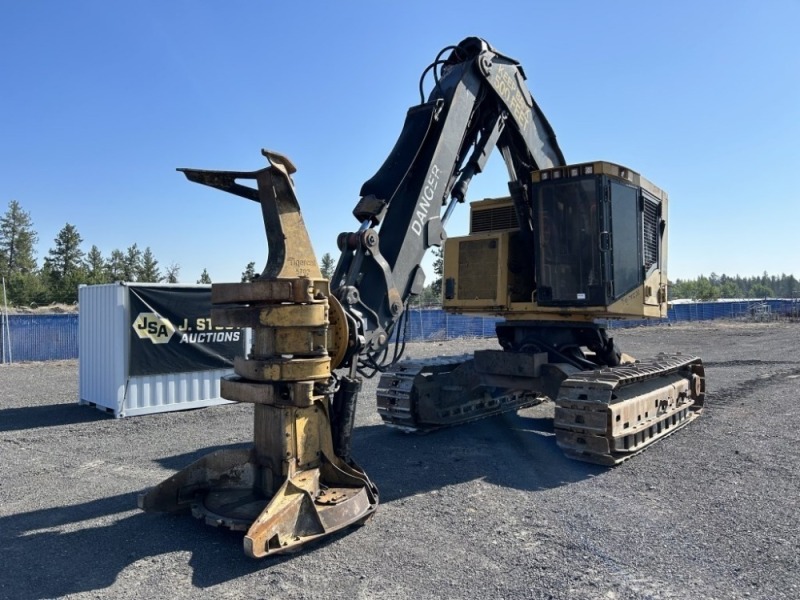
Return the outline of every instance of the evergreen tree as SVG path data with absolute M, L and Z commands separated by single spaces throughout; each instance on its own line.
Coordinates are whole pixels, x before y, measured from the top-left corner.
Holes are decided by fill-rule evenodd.
M 699 300 L 709 301 L 717 299 L 719 296 L 719 289 L 713 284 L 711 279 L 701 275 L 695 283 L 695 297 Z
M 137 281 L 137 275 L 141 272 L 142 266 L 142 252 L 138 249 L 138 245 L 135 243 L 127 249 L 124 258 L 124 281 L 131 282 Z
M 34 273 L 26 273 L 14 275 L 6 280 L 6 293 L 9 304 L 19 306 L 28 306 L 32 304 L 43 305 L 51 302 L 50 294 L 46 279 L 38 272 Z
M 433 252 L 434 257 L 433 268 L 434 274 L 437 276 L 431 284 L 431 291 L 437 302 L 441 303 L 442 290 L 442 286 L 444 251 L 443 247 L 434 247 Z
M 744 277 L 737 275 L 732 277 L 726 275 L 716 276 L 713 272 L 711 277 L 700 276 L 693 280 L 683 280 L 679 279 L 669 284 L 669 299 L 674 300 L 678 299 L 713 300 L 719 298 L 748 298 L 752 299 L 769 298 L 791 298 L 800 296 L 797 279 L 792 275 L 781 274 L 780 276 L 770 275 L 765 271 L 761 276 Z
M 322 277 L 330 280 L 333 276 L 335 270 L 336 264 L 330 253 L 326 253 L 322 256 L 320 268 L 321 268 Z
M 415 304 L 419 306 L 429 306 L 440 305 L 442 301 L 441 296 L 434 288 L 432 284 L 424 287 L 423 291 L 418 298 Z
M 800 296 L 800 288 L 796 279 L 793 275 L 789 275 L 786 279 L 786 285 L 787 289 L 785 295 L 788 298 L 795 298 Z
M 84 263 L 84 267 L 86 274 L 86 283 L 92 285 L 109 283 L 108 272 L 105 261 L 102 256 L 101 252 L 97 246 L 93 245 L 87 254 Z
M 9 204 L 8 210 L 0 219 L 0 276 L 9 279 L 16 275 L 36 272 L 37 267 L 35 257 L 34 247 L 38 240 L 38 236 L 34 230 L 29 213 L 23 210 L 17 200 L 12 200 Z
M 125 281 L 125 255 L 120 249 L 113 249 L 106 264 L 107 278 L 109 282 Z
M 212 282 L 210 276 L 205 268 L 204 268 L 199 280 L 197 280 L 198 285 L 199 284 L 211 284 Z
M 722 298 L 726 298 L 730 299 L 742 297 L 741 291 L 733 280 L 728 279 L 720 285 L 720 289 L 719 296 Z
M 750 292 L 750 296 L 753 298 L 767 298 L 774 297 L 774 291 L 768 286 L 761 283 L 756 283 L 751 287 Z
M 674 282 L 669 282 L 668 289 L 668 295 L 669 299 L 686 299 L 693 298 L 694 296 L 693 286 L 687 281 L 678 279 Z
M 60 231 L 54 240 L 55 246 L 48 251 L 48 256 L 45 260 L 44 270 L 45 276 L 50 285 L 51 300 L 64 303 L 72 303 L 77 301 L 77 286 L 85 281 L 86 275 L 83 262 L 84 253 L 80 248 L 82 239 L 75 226 L 68 223 Z
M 149 246 L 148 245 L 142 255 L 139 269 L 137 275 L 137 281 L 153 283 L 161 281 L 161 274 L 158 266 L 158 262 L 155 258 Z
M 48 257 L 44 260 L 48 270 L 56 279 L 63 279 L 81 271 L 84 252 L 79 248 L 83 240 L 74 225 L 67 223 L 60 231 L 54 240 L 55 246 L 48 251 Z
M 251 261 L 247 265 L 245 270 L 241 276 L 241 282 L 252 282 L 257 276 L 255 269 L 255 263 Z

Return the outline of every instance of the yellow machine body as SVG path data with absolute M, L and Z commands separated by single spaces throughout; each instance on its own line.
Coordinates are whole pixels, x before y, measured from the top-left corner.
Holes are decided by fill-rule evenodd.
M 576 305 L 545 306 L 538 301 L 536 281 L 522 266 L 528 261 L 535 261 L 541 273 L 549 270 L 551 278 L 559 278 L 559 268 L 563 275 L 573 267 L 570 263 L 555 265 L 540 257 L 529 257 L 522 241 L 517 213 L 511 197 L 475 201 L 470 206 L 470 233 L 466 236 L 450 238 L 445 243 L 443 278 L 445 291 L 443 301 L 443 308 L 449 312 L 499 315 L 507 319 L 590 320 L 601 318 L 665 318 L 667 309 L 667 194 L 634 171 L 612 163 L 600 161 L 533 172 L 532 183 L 565 181 L 570 178 L 603 177 L 608 181 L 619 182 L 647 196 L 658 208 L 659 223 L 643 224 L 638 246 L 653 242 L 656 236 L 658 255 L 637 284 L 608 302 L 588 305 L 580 290 L 576 294 Z M 547 239 L 543 219 L 534 223 L 537 248 L 549 243 L 566 241 Z M 614 225 L 597 219 L 597 238 L 604 236 L 613 244 L 613 233 L 605 230 L 605 225 Z M 601 198 L 600 213 L 608 202 Z M 609 246 L 602 253 L 611 253 L 613 246 Z M 605 268 L 614 269 L 612 263 Z

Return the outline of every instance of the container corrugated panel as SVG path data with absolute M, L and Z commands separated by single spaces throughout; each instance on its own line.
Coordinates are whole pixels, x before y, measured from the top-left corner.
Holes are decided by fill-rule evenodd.
M 117 284 L 86 286 L 79 288 L 79 401 L 107 409 L 118 416 L 123 406 L 127 369 L 126 363 L 127 345 L 128 340 L 125 333 L 127 291 L 124 286 Z
M 220 377 L 233 372 L 229 369 L 209 371 L 130 377 L 125 395 L 124 414 L 119 416 L 130 416 L 209 406 L 228 402 L 220 398 Z
M 79 291 L 80 321 L 79 401 L 113 413 L 117 417 L 131 416 L 190 409 L 229 403 L 220 396 L 220 377 L 234 372 L 231 368 L 194 372 L 139 376 L 129 376 L 128 359 L 131 332 L 130 327 L 129 292 L 125 283 L 81 287 Z

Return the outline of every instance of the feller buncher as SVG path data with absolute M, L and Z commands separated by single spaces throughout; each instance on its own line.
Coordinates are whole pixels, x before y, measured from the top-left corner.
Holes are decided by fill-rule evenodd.
M 216 325 L 253 328 L 253 342 L 247 356 L 235 358 L 234 374 L 221 380 L 222 397 L 254 404 L 254 440 L 251 449 L 212 452 L 140 496 L 139 507 L 147 511 L 188 512 L 210 524 L 245 531 L 245 553 L 259 557 L 290 551 L 371 517 L 379 504 L 378 489 L 350 455 L 356 402 L 363 378 L 379 375 L 377 410 L 387 424 L 410 431 L 432 431 L 550 400 L 554 401 L 556 442 L 570 458 L 613 466 L 698 417 L 706 389 L 701 359 L 664 353 L 648 360 L 636 360 L 620 351 L 604 327 L 608 319 L 664 318 L 667 304 L 667 194 L 630 168 L 603 161 L 567 165 L 550 124 L 529 92 L 521 65 L 473 36 L 442 50 L 420 78 L 420 104 L 409 109 L 401 134 L 384 164 L 363 186 L 354 213 L 359 229 L 338 235 L 341 256 L 332 279 L 323 278 L 303 222 L 292 178 L 295 168 L 286 156 L 262 150 L 270 166 L 252 173 L 182 169 L 187 178 L 260 203 L 270 250 L 264 272 L 252 283 L 212 284 L 212 319 Z M 443 305 L 446 311 L 501 316 L 496 328 L 500 348 L 467 356 L 401 361 L 410 299 L 422 292 L 425 276 L 420 264 L 429 247 L 444 245 Z M 508 197 L 471 203 L 470 234 L 447 240 L 444 225 L 496 147 L 509 170 Z M 422 90 L 426 74 L 433 74 L 434 86 L 426 100 Z

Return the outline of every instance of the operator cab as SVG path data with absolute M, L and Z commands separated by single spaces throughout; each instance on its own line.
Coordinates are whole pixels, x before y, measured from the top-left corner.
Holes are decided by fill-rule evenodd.
M 471 202 L 470 235 L 447 239 L 445 246 L 443 308 L 452 312 L 486 313 L 534 319 L 564 317 L 588 320 L 596 318 L 657 318 L 666 316 L 667 194 L 632 170 L 612 163 L 599 161 L 533 171 L 527 204 L 521 211 L 510 197 Z M 524 227 L 520 226 L 520 213 L 529 215 Z
M 664 268 L 661 259 L 665 242 L 667 194 L 630 169 L 607 162 L 593 162 L 532 172 L 531 198 L 538 251 L 535 258 L 537 285 L 536 303 L 540 306 L 598 306 L 609 305 L 641 287 L 655 270 Z

